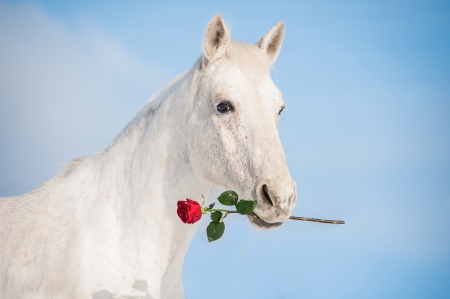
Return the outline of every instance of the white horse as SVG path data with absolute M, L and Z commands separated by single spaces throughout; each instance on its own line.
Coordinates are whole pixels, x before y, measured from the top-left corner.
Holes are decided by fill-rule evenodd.
M 176 201 L 188 198 L 198 199 L 211 195 L 212 189 L 218 186 L 236 191 L 242 198 L 257 199 L 256 219 L 249 217 L 250 223 L 260 228 L 274 228 L 287 220 L 296 202 L 296 185 L 289 173 L 277 130 L 280 114 L 284 107 L 282 95 L 270 78 L 270 69 L 279 53 L 284 35 L 284 23 L 280 22 L 266 33 L 255 45 L 230 40 L 230 33 L 220 13 L 208 23 L 203 44 L 204 53 L 189 71 L 172 81 L 161 93 L 146 104 L 107 149 L 96 155 L 79 158 L 68 164 L 64 171 L 36 189 L 22 196 L 0 198 L 0 299 L 46 298 L 183 298 L 182 273 L 184 258 L 198 224 L 183 224 L 176 214 Z

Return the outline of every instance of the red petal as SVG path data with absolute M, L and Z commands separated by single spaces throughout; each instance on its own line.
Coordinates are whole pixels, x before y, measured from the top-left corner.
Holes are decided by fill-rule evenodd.
M 177 213 L 182 222 L 187 223 L 188 223 L 188 206 L 187 208 L 188 202 L 178 201 L 177 205 L 178 205 Z

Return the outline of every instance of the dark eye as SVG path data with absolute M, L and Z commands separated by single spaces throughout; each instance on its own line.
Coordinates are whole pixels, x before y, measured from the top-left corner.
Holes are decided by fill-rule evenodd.
M 280 109 L 278 114 L 280 115 L 281 113 L 285 108 L 284 106 L 282 107 L 280 108 L 282 109 Z
M 220 113 L 224 113 L 229 111 L 232 110 L 232 106 L 228 103 L 227 102 L 223 102 L 217 105 L 217 109 Z

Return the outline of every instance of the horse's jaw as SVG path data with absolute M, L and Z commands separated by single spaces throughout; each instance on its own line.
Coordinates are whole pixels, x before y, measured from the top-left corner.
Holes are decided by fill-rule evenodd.
M 273 229 L 278 227 L 282 225 L 285 222 L 281 222 L 269 223 L 260 218 L 260 217 L 252 215 L 248 215 L 249 220 L 252 225 L 260 229 Z

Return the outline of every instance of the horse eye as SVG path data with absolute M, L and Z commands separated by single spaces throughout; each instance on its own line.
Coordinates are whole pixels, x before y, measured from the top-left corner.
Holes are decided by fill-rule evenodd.
M 285 109 L 284 105 L 279 111 L 278 115 L 279 114 L 280 116 L 281 112 Z
M 224 113 L 231 110 L 232 109 L 229 103 L 223 102 L 219 104 L 218 103 L 217 109 L 220 113 Z

